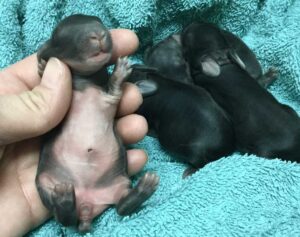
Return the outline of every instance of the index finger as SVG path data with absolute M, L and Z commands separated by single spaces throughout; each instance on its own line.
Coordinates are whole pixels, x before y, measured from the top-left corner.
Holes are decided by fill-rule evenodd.
M 38 74 L 37 60 L 36 53 L 31 55 L 16 63 L 8 67 L 1 72 L 7 73 L 18 80 L 25 84 L 28 88 L 32 88 L 39 84 L 41 79 Z M 113 51 L 112 56 L 111 63 L 115 62 L 116 59 L 121 56 L 129 55 L 135 52 L 137 48 L 139 43 L 138 39 L 136 35 L 133 31 L 126 29 L 115 29 L 110 31 L 112 37 L 113 45 Z

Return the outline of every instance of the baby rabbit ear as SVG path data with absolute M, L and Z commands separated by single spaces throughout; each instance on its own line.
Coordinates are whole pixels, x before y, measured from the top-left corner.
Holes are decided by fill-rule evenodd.
M 138 88 L 143 97 L 144 98 L 150 96 L 154 94 L 158 91 L 158 86 L 156 82 L 149 79 L 147 80 L 142 80 L 135 82 L 135 84 Z
M 38 48 L 37 54 L 38 62 L 40 62 L 43 58 L 43 60 L 48 61 L 49 59 L 52 55 L 54 50 L 52 49 L 50 40 L 47 41 Z
M 219 64 L 213 59 L 210 57 L 206 57 L 201 61 L 202 69 L 203 73 L 208 76 L 215 77 L 219 76 L 221 71 Z
M 38 68 L 38 73 L 41 78 L 43 74 L 46 66 L 47 62 L 51 56 L 51 45 L 49 40 L 42 45 L 40 47 L 37 52 Z
M 136 70 L 141 71 L 147 73 L 151 73 L 158 72 L 158 69 L 154 67 L 149 66 L 140 64 L 135 64 L 131 65 L 131 67 L 133 70 L 138 69 Z
M 246 70 L 246 67 L 244 63 L 238 55 L 235 50 L 230 50 L 228 54 L 229 58 L 241 68 L 244 70 Z

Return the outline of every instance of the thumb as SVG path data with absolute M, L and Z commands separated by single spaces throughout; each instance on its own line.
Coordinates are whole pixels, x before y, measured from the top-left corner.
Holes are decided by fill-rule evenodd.
M 0 145 L 3 145 L 40 135 L 48 131 L 57 125 L 63 118 L 69 107 L 72 95 L 71 75 L 68 67 L 56 58 L 51 58 L 47 64 L 40 84 L 31 90 L 15 95 L 0 95 Z

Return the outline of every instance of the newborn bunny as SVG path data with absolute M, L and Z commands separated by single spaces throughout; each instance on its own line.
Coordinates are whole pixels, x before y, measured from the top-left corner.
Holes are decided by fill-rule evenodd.
M 155 133 L 163 147 L 175 154 L 182 161 L 187 163 L 191 166 L 184 172 L 183 177 L 190 175 L 207 164 L 220 158 L 231 154 L 235 150 L 235 140 L 231 123 L 227 116 L 221 107 L 216 103 L 208 92 L 202 88 L 164 77 L 154 69 L 145 66 L 133 65 L 133 71 L 128 80 L 134 83 L 139 87 L 144 99 L 143 103 L 137 112 L 146 118 L 150 129 Z
M 266 90 L 260 86 L 258 82 L 245 69 L 245 65 L 235 50 L 230 49 L 227 40 L 218 33 L 220 29 L 212 24 L 194 23 L 185 29 L 182 35 L 182 41 L 184 56 L 190 65 L 191 75 L 195 83 L 209 91 L 214 99 L 226 112 L 232 122 L 235 133 L 237 144 L 237 149 L 244 153 L 252 153 L 262 157 L 273 158 L 280 158 L 292 161 L 300 162 L 300 119 L 296 112 L 288 106 L 280 103 Z
M 180 81 L 191 84 L 194 84 L 190 74 L 190 70 L 188 62 L 185 59 L 183 55 L 183 49 L 181 39 L 181 33 L 170 35 L 170 36 L 158 43 L 152 47 L 147 49 L 144 55 L 144 63 L 148 66 L 155 68 L 164 76 L 174 80 Z M 215 37 L 219 38 L 221 37 L 228 43 L 227 47 L 236 52 L 240 59 L 240 63 L 245 71 L 259 83 L 262 87 L 266 88 L 276 80 L 276 71 L 274 68 L 270 68 L 264 75 L 261 66 L 255 55 L 251 50 L 241 39 L 230 32 L 222 29 L 219 29 L 213 33 Z M 211 25 L 208 23 L 201 23 L 204 25 Z M 202 34 L 206 34 L 205 30 L 200 33 Z M 212 45 L 215 41 L 211 41 Z
M 53 130 L 44 137 L 36 179 L 36 183 L 42 202 L 54 215 L 59 222 L 65 226 L 78 225 L 79 231 L 85 232 L 90 230 L 93 218 L 101 213 L 111 205 L 116 205 L 118 215 L 129 215 L 137 210 L 155 191 L 159 181 L 156 175 L 148 172 L 141 178 L 136 186 L 132 188 L 127 172 L 126 150 L 115 130 L 114 118 L 118 104 L 122 94 L 121 85 L 132 71 L 126 57 L 118 60 L 112 75 L 109 79 L 105 67 L 112 55 L 112 42 L 110 34 L 99 18 L 93 16 L 79 15 L 73 15 L 60 22 L 53 32 L 52 36 L 38 51 L 39 72 L 41 76 L 47 61 L 50 57 L 57 57 L 68 65 L 72 72 L 73 94 L 71 105 L 68 113 L 62 122 Z

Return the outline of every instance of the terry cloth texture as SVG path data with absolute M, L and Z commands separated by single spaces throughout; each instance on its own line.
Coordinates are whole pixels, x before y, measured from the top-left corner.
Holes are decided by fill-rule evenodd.
M 129 217 L 120 218 L 113 207 L 94 220 L 93 231 L 84 236 L 203 236 L 281 236 L 300 236 L 300 165 L 275 159 L 268 160 L 254 156 L 235 154 L 209 164 L 185 181 L 180 178 L 186 166 L 175 161 L 172 156 L 163 151 L 155 139 L 148 137 L 135 146 L 148 150 L 149 161 L 143 172 L 151 170 L 157 172 L 161 179 L 160 185 L 157 191 L 145 204 L 139 212 Z M 203 20 L 215 23 L 241 37 L 255 52 L 264 69 L 274 66 L 279 69 L 280 76 L 270 89 L 278 100 L 291 106 L 299 113 L 300 79 L 300 1 L 292 0 L 134 0 L 73 0 L 12 0 L 6 1 L 0 0 L 0 67 L 2 68 L 34 52 L 49 36 L 52 30 L 61 19 L 72 14 L 81 13 L 99 16 L 109 28 L 130 28 L 138 34 L 141 44 L 139 54 L 133 58 L 136 62 L 146 47 L 181 29 L 194 20 Z M 31 237 L 46 236 L 82 236 L 71 229 L 62 227 L 52 219 L 42 226 L 27 235 Z

